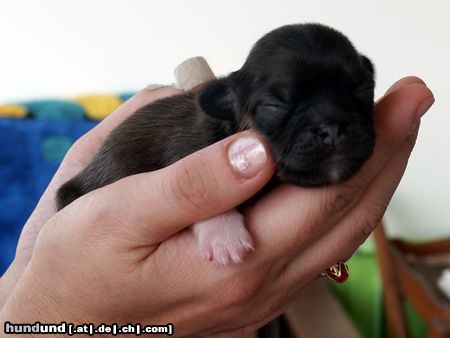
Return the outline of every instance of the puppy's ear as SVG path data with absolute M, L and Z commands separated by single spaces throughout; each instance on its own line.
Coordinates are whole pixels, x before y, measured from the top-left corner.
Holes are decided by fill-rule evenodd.
M 360 55 L 361 59 L 361 62 L 366 69 L 373 75 L 374 73 L 374 67 L 370 59 L 363 55 Z
M 234 94 L 228 83 L 228 79 L 226 78 L 215 80 L 206 85 L 198 95 L 198 103 L 202 110 L 211 116 L 219 119 L 228 120 L 233 120 L 237 111 L 236 106 L 236 99 Z

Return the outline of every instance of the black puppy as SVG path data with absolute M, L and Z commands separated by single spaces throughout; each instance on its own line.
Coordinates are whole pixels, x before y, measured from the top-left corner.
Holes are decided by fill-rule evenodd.
M 80 174 L 63 185 L 57 193 L 57 206 L 61 209 L 82 195 L 127 176 L 160 169 L 198 150 L 239 131 L 254 128 L 266 137 L 278 168 L 278 177 L 283 181 L 304 186 L 321 186 L 343 181 L 352 176 L 371 155 L 375 140 L 373 113 L 374 83 L 374 72 L 371 61 L 357 52 L 350 41 L 342 34 L 331 28 L 317 24 L 301 24 L 281 27 L 267 34 L 256 43 L 242 68 L 227 77 L 213 81 L 197 94 L 192 92 L 160 100 L 139 110 L 114 130 L 91 162 Z M 245 228 L 242 217 L 235 209 L 214 218 L 194 224 L 194 231 L 199 241 L 201 253 L 208 259 L 213 259 L 223 264 L 241 261 L 246 251 L 253 249 L 252 239 Z

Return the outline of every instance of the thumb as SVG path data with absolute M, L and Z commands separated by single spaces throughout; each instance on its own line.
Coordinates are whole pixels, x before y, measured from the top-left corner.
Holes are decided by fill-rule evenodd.
M 232 136 L 194 153 L 175 163 L 161 170 L 130 176 L 85 196 L 92 208 L 85 216 L 91 219 L 84 224 L 93 224 L 117 227 L 121 231 L 127 232 L 126 238 L 132 237 L 133 245 L 152 245 L 163 241 L 195 222 L 203 220 L 235 207 L 248 199 L 264 186 L 273 175 L 274 165 L 265 142 L 255 132 L 247 131 Z M 74 210 L 80 210 L 74 202 Z

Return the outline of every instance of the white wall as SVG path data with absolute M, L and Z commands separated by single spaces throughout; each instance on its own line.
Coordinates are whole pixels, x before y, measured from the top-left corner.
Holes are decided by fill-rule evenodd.
M 390 225 L 396 224 L 393 232 L 412 237 L 424 237 L 450 235 L 450 151 L 450 82 L 450 26 L 448 19 L 450 12 L 450 2 L 446 0 L 426 1 L 340 1 L 288 0 L 266 1 L 261 0 L 189 1 L 162 0 L 158 1 L 142 0 L 121 1 L 117 0 L 42 0 L 38 1 L 0 0 L 0 101 L 52 96 L 65 97 L 93 91 L 118 92 L 138 89 L 150 83 L 172 83 L 173 69 L 183 59 L 196 55 L 206 56 L 216 74 L 225 74 L 240 67 L 251 45 L 262 35 L 273 28 L 288 23 L 311 21 L 326 23 L 346 33 L 360 50 L 373 59 L 377 69 L 377 93 L 378 97 L 393 81 L 403 76 L 412 74 L 422 76 L 435 93 L 436 102 L 430 114 L 424 118 L 419 139 L 407 173 L 392 203 L 386 218 Z

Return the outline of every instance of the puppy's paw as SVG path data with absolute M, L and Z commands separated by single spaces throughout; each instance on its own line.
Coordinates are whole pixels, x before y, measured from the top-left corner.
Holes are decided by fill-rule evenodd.
M 201 222 L 195 223 L 192 228 L 199 244 L 200 253 L 206 260 L 215 261 L 223 265 L 231 263 L 238 263 L 242 262 L 246 252 L 254 250 L 253 241 L 245 227 L 243 217 L 237 210 L 233 209 L 226 212 Z

